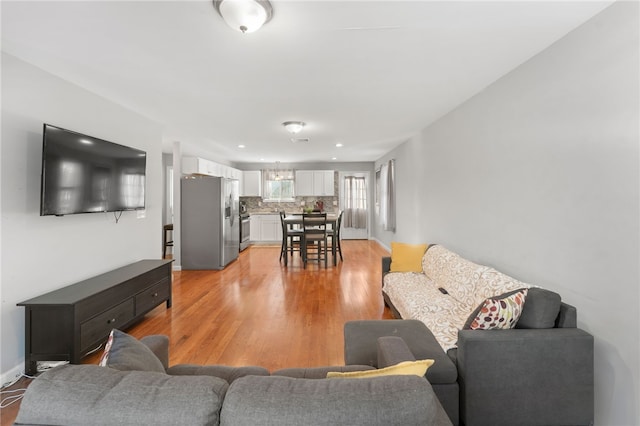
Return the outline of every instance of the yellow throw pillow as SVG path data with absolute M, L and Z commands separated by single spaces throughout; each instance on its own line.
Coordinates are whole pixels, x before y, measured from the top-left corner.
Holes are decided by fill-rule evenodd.
M 410 244 L 391 242 L 391 261 L 390 272 L 422 272 L 422 260 L 427 248 L 427 244 Z
M 426 360 L 411 361 L 407 361 L 388 367 L 380 369 L 372 370 L 348 372 L 327 372 L 327 378 L 365 378 L 386 376 L 393 375 L 416 375 L 422 378 L 426 373 L 427 369 L 434 363 L 434 359 L 424 359 Z

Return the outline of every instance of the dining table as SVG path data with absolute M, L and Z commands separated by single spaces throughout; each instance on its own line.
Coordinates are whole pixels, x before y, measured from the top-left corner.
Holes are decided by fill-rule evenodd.
M 283 221 L 285 225 L 284 230 L 286 233 L 291 229 L 296 226 L 302 226 L 303 222 L 303 213 L 287 213 Z M 337 224 L 339 217 L 339 213 L 327 213 L 326 218 L 326 222 L 328 229 L 331 227 L 330 229 L 336 230 Z M 333 266 L 337 266 L 336 249 L 337 244 L 332 244 L 331 250 L 333 261 Z M 288 235 L 285 235 L 283 240 L 286 245 L 288 245 Z M 287 256 L 285 256 L 285 266 L 288 266 Z M 286 246 L 285 249 L 289 249 Z M 285 255 L 287 252 L 285 250 Z

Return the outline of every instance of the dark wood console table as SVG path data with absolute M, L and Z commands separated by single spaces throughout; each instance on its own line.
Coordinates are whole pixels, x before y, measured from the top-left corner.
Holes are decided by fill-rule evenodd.
M 17 305 L 25 307 L 25 373 L 31 375 L 37 373 L 37 361 L 69 361 L 74 364 L 78 364 L 83 357 L 99 348 L 105 341 L 113 328 L 125 328 L 140 319 L 148 312 L 166 300 L 167 309 L 171 307 L 172 294 L 171 289 L 171 260 L 143 260 L 22 302 Z

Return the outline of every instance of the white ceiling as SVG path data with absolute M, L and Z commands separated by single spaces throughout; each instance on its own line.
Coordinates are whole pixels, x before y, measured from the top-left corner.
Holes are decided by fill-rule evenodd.
M 36 1 L 2 1 L 2 50 L 163 124 L 163 151 L 171 152 L 172 141 L 180 141 L 184 153 L 237 162 L 278 162 L 355 161 L 374 161 L 554 42 L 612 3 L 587 1 L 474 2 L 430 1 L 273 1 L 274 18 L 257 32 L 245 35 L 230 29 L 216 12 L 211 1 Z M 281 123 L 288 120 L 304 120 L 308 126 L 297 136 L 310 138 L 310 143 L 292 143 Z

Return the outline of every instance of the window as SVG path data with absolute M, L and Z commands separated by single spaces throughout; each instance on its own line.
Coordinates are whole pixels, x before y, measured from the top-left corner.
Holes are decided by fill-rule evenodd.
M 293 170 L 263 170 L 262 173 L 264 181 L 263 184 L 263 200 L 268 201 L 294 201 L 294 189 L 295 183 Z

